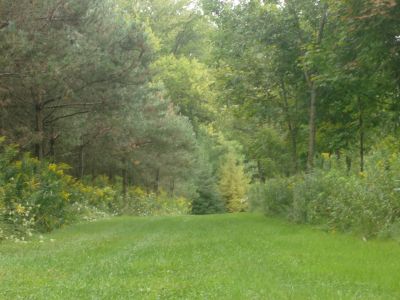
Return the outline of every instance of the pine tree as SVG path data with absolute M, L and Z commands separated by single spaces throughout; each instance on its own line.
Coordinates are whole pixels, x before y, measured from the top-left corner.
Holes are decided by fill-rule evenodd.
M 216 183 L 216 180 L 212 173 L 212 167 L 209 161 L 202 159 L 200 163 L 198 174 L 198 178 L 197 189 L 198 197 L 195 198 L 192 203 L 192 214 L 207 214 L 220 213 L 225 211 L 224 205 L 218 191 L 218 187 Z

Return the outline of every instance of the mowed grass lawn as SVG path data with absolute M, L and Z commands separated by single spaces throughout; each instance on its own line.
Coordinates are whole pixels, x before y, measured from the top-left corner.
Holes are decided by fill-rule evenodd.
M 306 226 L 291 225 L 279 220 L 268 219 L 260 215 L 239 214 L 234 215 L 166 217 L 132 218 L 123 217 L 72 226 L 44 236 L 45 242 L 34 241 L 27 244 L 4 243 L 0 245 L 0 299 L 400 299 L 400 244 L 393 241 L 364 241 L 349 236 L 329 234 Z

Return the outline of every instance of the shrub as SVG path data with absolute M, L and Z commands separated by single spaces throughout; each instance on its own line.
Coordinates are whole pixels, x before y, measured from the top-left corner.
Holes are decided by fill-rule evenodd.
M 25 153 L 20 160 L 16 159 L 18 152 L 17 148 L 13 146 L 5 146 L 3 153 L 1 155 L 1 163 L 0 167 L 1 175 L 1 197 L 0 201 L 2 209 L 2 221 L 8 229 L 9 234 L 19 236 L 19 235 L 30 234 L 33 229 L 41 231 L 49 231 L 64 224 L 67 218 L 66 208 L 68 205 L 70 195 L 67 191 L 68 180 L 64 175 L 65 165 L 59 165 L 43 163 Z
M 225 210 L 224 205 L 222 201 L 219 196 L 218 192 L 210 187 L 209 191 L 205 189 L 198 190 L 198 196 L 193 199 L 192 205 L 192 209 L 191 213 L 196 215 L 213 214 L 223 213 Z
M 253 184 L 250 188 L 249 192 L 250 206 L 251 211 L 261 211 L 268 215 L 282 215 L 287 214 L 288 208 L 292 204 L 293 200 L 293 188 L 292 181 L 288 178 L 279 178 L 275 179 L 270 179 L 266 184 L 259 183 Z
M 41 162 L 27 154 L 21 154 L 15 145 L 4 145 L 4 139 L 0 139 L 1 150 L 0 155 L 0 239 L 24 239 L 34 231 L 47 232 L 64 225 L 82 219 L 86 219 L 87 215 L 94 216 L 102 216 L 107 212 L 112 211 L 117 194 L 111 187 L 98 187 L 86 186 L 64 173 L 69 167 L 64 164 L 57 164 Z
M 366 172 L 356 174 L 348 172 L 340 161 L 334 158 L 325 157 L 326 163 L 323 168 L 315 170 L 313 173 L 289 178 L 281 178 L 268 180 L 265 184 L 257 184 L 252 186 L 250 194 L 251 206 L 255 209 L 260 209 L 268 215 L 285 215 L 289 220 L 300 223 L 320 224 L 326 226 L 329 230 L 352 231 L 367 237 L 378 236 L 392 236 L 398 234 L 398 224 L 400 224 L 400 195 L 399 191 L 400 159 L 395 152 L 391 152 L 384 148 L 380 148 L 370 154 L 366 161 Z
M 4 144 L 4 139 L 0 138 L 0 240 L 7 239 L 22 240 L 32 235 L 33 231 L 48 232 L 64 225 L 83 220 L 90 221 L 119 213 L 126 213 L 139 216 L 150 215 L 172 215 L 187 214 L 191 212 L 191 202 L 181 197 L 169 197 L 164 191 L 159 194 L 145 192 L 139 187 L 129 189 L 127 196 L 124 200 L 119 188 L 112 185 L 107 177 L 102 176 L 92 179 L 85 184 L 65 174 L 70 166 L 63 164 L 56 164 L 38 160 L 27 154 L 20 153 L 17 146 Z
M 192 209 L 191 213 L 199 215 L 204 214 L 213 214 L 225 212 L 225 206 L 223 200 L 222 200 L 218 190 L 217 180 L 213 175 L 211 164 L 206 161 L 200 166 L 198 173 L 196 195 L 194 195 L 192 203 Z

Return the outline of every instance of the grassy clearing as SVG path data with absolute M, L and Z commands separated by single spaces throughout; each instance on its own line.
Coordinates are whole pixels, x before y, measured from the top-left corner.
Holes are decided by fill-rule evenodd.
M 8 243 L 0 245 L 0 299 L 253 299 L 398 299 L 400 295 L 400 246 L 397 242 L 381 241 L 364 242 L 349 236 L 328 234 L 305 226 L 296 226 L 257 215 L 242 214 L 236 215 L 133 218 L 124 217 L 73 226 L 45 236 L 44 244 L 36 241 L 24 245 Z

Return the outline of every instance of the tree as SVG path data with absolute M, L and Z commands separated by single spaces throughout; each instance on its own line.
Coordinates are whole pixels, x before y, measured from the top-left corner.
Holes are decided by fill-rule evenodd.
M 161 81 L 164 85 L 168 96 L 179 109 L 181 113 L 189 118 L 194 127 L 196 132 L 198 132 L 200 124 L 210 123 L 213 118 L 213 103 L 215 96 L 212 88 L 213 78 L 206 66 L 195 59 L 190 59 L 183 57 L 179 58 L 169 55 L 161 58 L 155 62 L 154 67 L 157 72 L 155 79 Z
M 210 159 L 204 149 L 199 157 L 197 171 L 197 187 L 196 191 L 198 195 L 194 199 L 192 202 L 192 214 L 212 214 L 224 212 L 225 208 L 218 191 L 217 180 L 213 173 L 212 166 L 210 162 Z
M 166 98 L 164 89 L 158 86 L 149 65 L 154 60 L 157 40 L 145 22 L 145 14 L 141 9 L 122 0 L 114 0 L 105 2 L 68 0 L 35 2 L 29 1 L 14 2 L 2 0 L 0 4 L 1 20 L 7 20 L 7 24 L 0 28 L 0 69 L 1 133 L 8 136 L 10 140 L 22 144 L 24 149 L 33 151 L 38 158 L 67 162 L 73 166 L 72 173 L 81 178 L 88 175 L 95 176 L 105 174 L 111 177 L 122 176 L 124 192 L 128 184 L 141 183 L 152 189 L 158 190 L 162 188 L 178 189 L 180 181 L 186 182 L 184 172 L 191 173 L 194 158 L 192 154 L 195 143 L 192 126 L 186 118 L 176 113 L 176 107 Z
M 3 97 L 7 114 L 2 119 L 3 131 L 14 140 L 28 148 L 33 148 L 38 159 L 43 159 L 53 153 L 55 141 L 64 134 L 59 126 L 62 120 L 81 117 L 90 113 L 98 113 L 103 110 L 121 107 L 116 90 L 124 86 L 141 86 L 146 80 L 146 66 L 151 51 L 141 28 L 133 22 L 125 26 L 121 23 L 122 17 L 113 11 L 112 3 L 97 5 L 96 1 L 86 1 L 66 0 L 55 3 L 51 1 L 44 1 L 37 5 L 29 1 L 22 1 L 17 4 L 6 1 L 1 2 L 10 19 L 10 24 L 0 32 L 1 39 L 5 41 L 0 50 L 6 59 L 2 63 L 2 68 L 14 76 L 1 77 L 1 85 L 5 86 Z M 114 18 L 102 18 L 108 14 L 114 15 Z
M 239 212 L 247 210 L 247 203 L 246 194 L 249 181 L 244 172 L 244 168 L 243 164 L 239 161 L 237 156 L 234 152 L 229 152 L 226 156 L 220 170 L 219 190 L 221 195 L 224 200 L 227 211 L 232 212 Z

